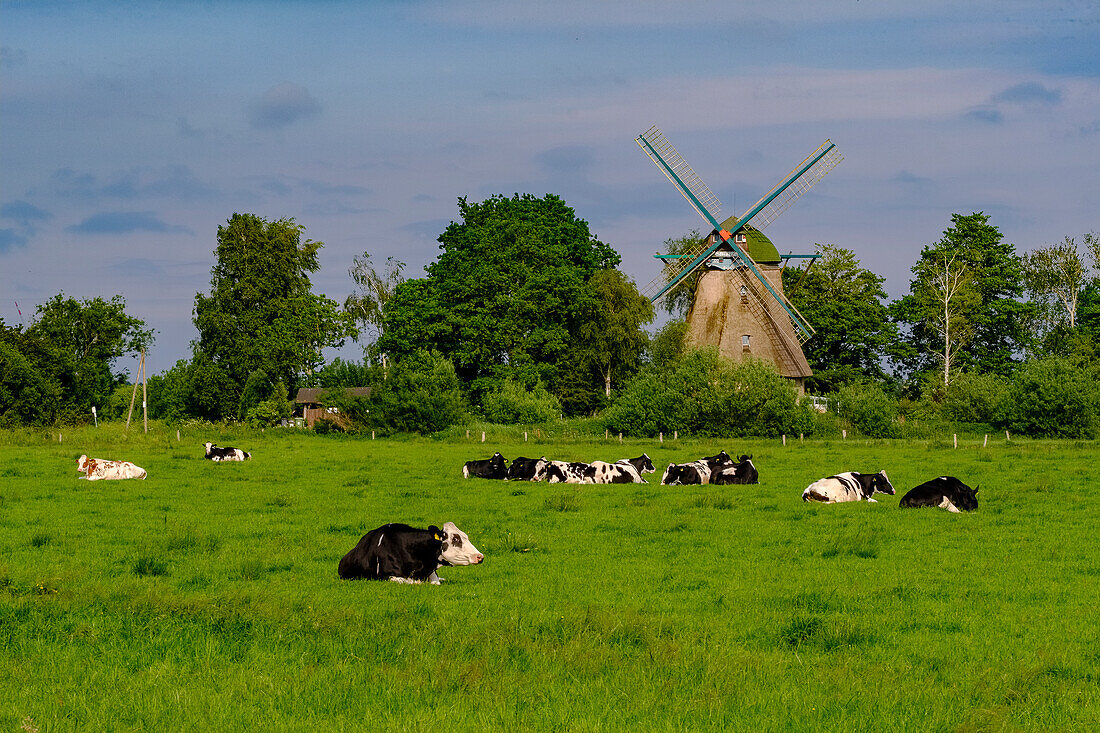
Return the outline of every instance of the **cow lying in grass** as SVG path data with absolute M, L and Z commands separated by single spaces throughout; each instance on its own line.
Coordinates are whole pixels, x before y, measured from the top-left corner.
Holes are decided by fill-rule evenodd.
M 583 482 L 585 472 L 589 469 L 589 464 L 580 462 L 549 461 L 544 470 L 543 474 L 547 483 L 566 483 L 579 484 Z
M 702 458 L 693 462 L 682 464 L 670 464 L 666 469 L 662 477 L 661 484 L 666 485 L 705 484 L 711 483 L 711 476 L 717 470 L 734 465 L 732 458 L 723 450 L 714 456 Z
M 749 455 L 742 455 L 735 464 L 720 467 L 711 474 L 709 483 L 713 485 L 748 484 L 755 484 L 759 483 L 757 470 Z
M 497 452 L 490 459 L 467 461 L 463 467 L 463 477 L 468 478 L 472 476 L 481 478 L 503 480 L 507 478 L 508 470 L 508 466 L 506 460 L 501 453 Z
M 541 481 L 546 467 L 549 462 L 545 457 L 535 459 L 523 457 L 519 457 L 513 460 L 507 472 L 506 480 Z
M 642 473 L 651 473 L 655 471 L 652 461 L 644 452 L 641 456 L 633 459 L 622 459 L 613 464 L 598 461 L 590 464 L 584 471 L 581 483 L 590 484 L 629 483 L 648 483 L 642 477 Z
M 130 462 L 89 458 L 85 455 L 81 455 L 77 462 L 77 471 L 86 474 L 79 478 L 90 480 L 108 480 L 137 478 L 144 479 L 148 476 L 146 470 Z
M 825 503 L 833 503 L 857 501 L 877 502 L 872 497 L 876 492 L 894 496 L 895 492 L 884 471 L 872 474 L 863 474 L 855 472 L 848 472 L 820 479 L 807 487 L 802 494 L 803 501 L 811 501 Z
M 341 559 L 338 568 L 339 577 L 345 579 L 391 580 L 397 582 L 418 584 L 426 581 L 438 585 L 441 581 L 436 572 L 442 566 L 480 564 L 484 557 L 470 541 L 467 535 L 452 522 L 446 522 L 442 529 L 433 525 L 425 529 L 417 529 L 405 524 L 393 523 L 384 525 L 365 534 L 354 548 Z
M 215 462 L 232 461 L 243 461 L 251 457 L 250 453 L 237 448 L 229 447 L 218 447 L 214 443 L 208 442 L 204 444 L 205 450 L 205 459 L 211 460 Z
M 944 508 L 953 513 L 976 510 L 978 506 L 977 495 L 978 488 L 972 489 L 954 477 L 942 476 L 924 483 L 912 489 L 903 496 L 899 503 L 899 507 L 909 508 L 928 507 Z

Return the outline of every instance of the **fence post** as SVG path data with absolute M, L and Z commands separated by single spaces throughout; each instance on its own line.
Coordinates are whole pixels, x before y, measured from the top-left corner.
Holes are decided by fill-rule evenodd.
M 524 441 L 527 442 L 528 440 L 528 431 L 524 431 Z
M 660 432 L 659 435 L 659 442 L 663 444 L 663 432 Z
M 1009 432 L 1007 429 L 1005 432 L 1006 438 L 1006 442 L 1010 441 L 1010 437 Z
M 801 434 L 800 432 L 799 437 L 800 442 L 803 442 L 804 437 L 802 432 Z
M 674 440 L 678 440 L 678 430 L 674 430 Z
M 606 441 L 609 437 L 609 429 L 606 429 L 605 427 L 605 439 Z
M 782 436 L 782 444 L 785 448 L 786 444 L 786 436 L 784 433 Z
M 983 442 L 983 448 L 987 447 L 988 441 L 988 434 L 985 434 Z
M 618 436 L 619 440 L 619 443 L 622 444 L 623 438 L 623 436 L 621 432 L 620 432 Z
M 470 432 L 468 428 L 466 431 L 466 439 L 468 440 L 470 437 Z
M 486 439 L 486 435 L 484 431 L 482 431 L 481 436 L 481 442 L 484 443 Z
M 181 438 L 179 429 L 177 429 L 177 442 L 180 442 Z
M 953 446 L 956 450 L 958 446 L 957 436 L 957 433 L 953 433 Z
M 375 430 L 372 430 L 372 440 L 375 440 Z
M 846 440 L 846 429 L 842 429 L 842 439 Z

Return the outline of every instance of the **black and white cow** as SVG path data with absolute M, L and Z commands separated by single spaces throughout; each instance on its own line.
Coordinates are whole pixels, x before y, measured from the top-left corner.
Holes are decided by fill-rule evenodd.
M 644 453 L 635 459 L 622 459 L 613 464 L 598 461 L 592 463 L 585 469 L 581 483 L 590 484 L 635 483 L 649 483 L 642 478 L 642 473 L 651 473 L 655 471 L 651 459 Z
M 714 456 L 705 457 L 693 462 L 682 464 L 670 464 L 666 469 L 662 477 L 661 484 L 668 485 L 706 484 L 711 482 L 712 473 L 722 468 L 734 465 L 734 460 L 723 450 Z
M 758 484 L 758 472 L 749 455 L 742 455 L 735 464 L 721 467 L 712 473 L 710 479 L 710 484 L 717 485 L 746 484 Z
M 589 464 L 580 462 L 549 461 L 544 471 L 544 476 L 547 483 L 568 483 L 577 484 L 582 483 L 585 471 L 589 468 Z
M 977 493 L 978 488 L 972 489 L 955 477 L 947 476 L 942 476 L 926 482 L 908 491 L 899 502 L 899 507 L 909 508 L 926 507 L 933 507 L 944 508 L 951 512 L 970 511 L 978 509 Z
M 469 461 L 464 464 L 462 472 L 465 479 L 471 476 L 482 478 L 503 480 L 507 478 L 508 470 L 508 466 L 506 460 L 501 453 L 497 452 L 489 459 Z
M 873 474 L 863 474 L 855 472 L 847 472 L 820 479 L 808 486 L 802 493 L 803 501 L 830 503 L 857 501 L 877 502 L 872 496 L 876 492 L 891 495 L 895 494 L 894 488 L 890 483 L 884 470 Z
M 229 447 L 217 447 L 213 442 L 208 442 L 204 444 L 205 450 L 205 459 L 211 460 L 215 462 L 232 461 L 242 461 L 251 457 L 250 453 L 237 448 Z
M 425 529 L 417 529 L 406 524 L 394 523 L 384 525 L 365 534 L 354 548 L 341 559 L 338 568 L 339 577 L 346 579 L 389 580 L 406 583 L 420 583 L 425 581 L 438 585 L 441 580 L 435 572 L 442 566 L 480 564 L 485 558 L 470 541 L 467 535 L 452 522 L 446 522 L 442 529 L 433 525 Z
M 550 462 L 544 457 L 536 459 L 521 457 L 514 459 L 509 468 L 507 474 L 507 480 L 541 481 L 546 465 Z

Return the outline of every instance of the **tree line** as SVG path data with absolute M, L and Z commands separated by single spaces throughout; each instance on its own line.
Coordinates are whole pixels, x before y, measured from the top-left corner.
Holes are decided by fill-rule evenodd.
M 1011 427 L 1018 433 L 1094 437 L 1100 424 L 1095 358 L 1100 340 L 1100 246 L 1094 233 L 1019 255 L 985 213 L 955 214 L 940 240 L 925 246 L 912 268 L 908 292 L 891 302 L 884 289 L 884 278 L 864 268 L 853 252 L 838 245 L 819 245 L 816 264 L 783 272 L 788 297 L 817 329 L 804 348 L 813 372 L 807 391 L 832 397 L 837 413 L 823 417 L 798 400 L 789 384 L 761 363 L 731 365 L 713 353 L 686 348 L 684 320 L 692 301 L 692 281 L 663 301 L 670 320 L 652 336 L 646 331 L 655 309 L 619 269 L 620 256 L 557 196 L 517 195 L 458 201 L 459 216 L 438 237 L 440 253 L 419 278 L 404 278 L 404 263 L 392 257 L 378 266 L 366 251 L 348 268 L 353 292 L 341 303 L 313 292 L 310 275 L 318 270 L 319 247 L 296 221 L 235 213 L 218 231 L 209 291 L 194 296 L 192 354 L 149 380 L 149 416 L 172 421 L 195 419 L 273 424 L 290 415 L 297 387 L 372 386 L 370 399 L 349 401 L 333 388 L 323 398 L 348 416 L 354 426 L 394 432 L 439 430 L 475 417 L 499 423 L 533 424 L 564 416 L 598 416 L 609 429 L 637 435 L 676 431 L 698 434 L 796 434 L 835 429 L 841 422 L 869 435 L 901 435 L 910 426 L 947 421 Z M 61 293 L 40 306 L 30 326 L 0 324 L 0 425 L 88 421 L 94 405 L 105 418 L 121 417 L 131 397 L 117 361 L 151 346 L 155 334 L 128 312 L 121 297 L 78 301 Z M 323 361 L 322 349 L 343 345 L 350 337 L 363 345 L 362 362 Z M 696 244 L 698 233 L 666 241 L 669 254 Z

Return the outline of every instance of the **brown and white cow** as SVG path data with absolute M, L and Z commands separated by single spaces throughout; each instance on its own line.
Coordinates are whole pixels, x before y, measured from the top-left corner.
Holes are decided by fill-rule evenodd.
M 146 470 L 130 462 L 122 461 L 89 458 L 83 454 L 77 461 L 77 470 L 85 475 L 79 478 L 90 480 L 106 480 L 140 478 L 145 479 L 147 475 Z

